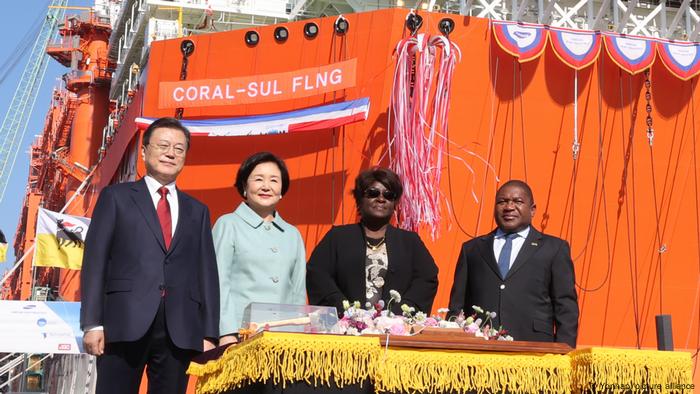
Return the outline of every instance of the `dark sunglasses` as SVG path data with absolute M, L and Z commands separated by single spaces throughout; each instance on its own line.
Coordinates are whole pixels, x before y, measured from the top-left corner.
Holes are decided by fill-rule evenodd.
M 371 199 L 376 198 L 380 196 L 380 193 L 386 200 L 393 201 L 397 198 L 397 194 L 390 190 L 387 190 L 381 191 L 375 188 L 369 188 L 364 191 L 364 196 Z

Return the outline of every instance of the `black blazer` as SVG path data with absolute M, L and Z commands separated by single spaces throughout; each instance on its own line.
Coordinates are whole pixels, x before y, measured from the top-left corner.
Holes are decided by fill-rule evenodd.
M 515 340 L 554 342 L 564 342 L 575 348 L 577 335 L 579 310 L 575 288 L 574 271 L 568 243 L 561 239 L 543 234 L 532 227 L 526 239 L 505 279 L 501 279 L 493 249 L 495 231 L 464 243 L 457 264 L 449 305 L 450 315 L 454 315 L 463 309 L 468 316 L 472 313 L 472 305 L 477 305 L 489 311 L 497 312 L 496 327 L 501 324 Z
M 362 302 L 363 308 L 366 301 L 366 281 L 365 274 L 366 244 L 361 224 L 350 224 L 331 228 L 314 250 L 308 263 L 306 284 L 310 304 L 315 305 L 335 306 L 341 315 L 343 311 L 342 300 Z M 430 313 L 438 285 L 438 269 L 432 257 L 417 233 L 399 229 L 389 225 L 386 231 L 386 244 L 388 260 L 388 270 L 382 292 L 382 298 L 386 303 L 390 299 L 389 290 L 397 290 L 402 296 L 401 302 L 396 304 L 392 303 L 392 312 L 401 314 L 400 305 L 406 304 L 426 313 Z
M 164 303 L 167 329 L 171 339 L 177 347 L 202 351 L 203 338 L 218 338 L 219 308 L 219 283 L 208 208 L 182 191 L 177 191 L 179 209 L 177 226 L 169 250 L 165 249 L 163 237 L 156 211 L 145 182 L 141 181 L 118 184 L 107 187 L 100 193 L 86 239 L 81 278 L 81 328 L 102 325 L 107 342 L 135 341 L 143 337 L 153 321 L 160 303 L 162 288 L 166 292 Z

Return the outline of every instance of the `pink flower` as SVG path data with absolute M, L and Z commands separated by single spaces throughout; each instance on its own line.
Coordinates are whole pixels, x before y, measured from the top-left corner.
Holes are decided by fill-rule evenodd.
M 392 324 L 390 328 L 390 334 L 393 335 L 406 335 L 406 328 L 403 322 L 397 322 L 393 324 Z
M 406 335 L 406 330 L 404 320 L 400 317 L 395 317 L 381 316 L 375 320 L 375 325 L 377 329 L 383 332 L 387 332 L 393 335 Z
M 438 322 L 435 318 L 431 317 L 429 317 L 425 319 L 423 323 L 425 327 L 434 327 L 438 326 Z
M 367 328 L 367 324 L 361 321 L 356 321 L 351 325 L 354 326 L 360 332 L 366 328 Z
M 479 331 L 480 329 L 479 325 L 474 322 L 466 326 L 465 327 L 465 331 L 468 333 L 475 333 Z

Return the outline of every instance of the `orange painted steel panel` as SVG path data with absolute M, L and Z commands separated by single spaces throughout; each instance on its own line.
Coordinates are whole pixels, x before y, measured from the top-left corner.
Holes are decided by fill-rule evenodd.
M 695 99 L 696 80 L 685 82 L 675 79 L 658 63 L 652 69 L 652 103 L 656 137 L 650 150 L 645 131 L 644 75 L 630 76 L 621 72 L 604 54 L 594 65 L 578 72 L 578 109 L 581 152 L 576 162 L 572 156 L 574 71 L 561 64 L 549 47 L 539 59 L 521 65 L 493 43 L 486 19 L 424 13 L 424 30 L 434 33 L 441 17 L 454 18 L 457 27 L 450 37 L 461 49 L 463 57 L 455 71 L 450 115 L 449 152 L 441 187 L 454 215 L 442 225 L 440 238 L 431 242 L 427 231 L 420 232 L 440 267 L 440 285 L 435 307 L 447 306 L 456 259 L 462 242 L 493 229 L 492 203 L 499 179 L 522 178 L 532 185 L 538 206 L 534 226 L 570 241 L 576 270 L 581 311 L 579 345 L 655 347 L 654 314 L 672 313 L 675 344 L 680 348 L 695 348 L 698 344 L 700 256 L 698 250 L 698 182 Z M 388 107 L 394 67 L 393 48 L 404 35 L 405 10 L 397 9 L 347 15 L 351 27 L 345 38 L 331 35 L 334 18 L 319 19 L 320 35 L 312 40 L 302 37 L 303 22 L 287 23 L 291 39 L 280 45 L 272 39 L 274 26 L 257 28 L 262 40 L 255 49 L 244 45 L 244 30 L 191 37 L 197 47 L 189 60 L 188 79 L 229 78 L 297 70 L 357 57 L 357 87 L 341 92 L 263 104 L 185 108 L 185 118 L 227 117 L 279 112 L 347 99 L 370 97 L 372 110 L 367 121 L 340 129 L 314 133 L 232 138 L 195 138 L 178 185 L 210 205 L 213 219 L 234 209 L 240 198 L 232 187 L 238 166 L 250 153 L 270 149 L 286 160 L 293 180 L 289 193 L 281 202 L 280 213 L 301 230 L 309 253 L 331 225 L 354 222 L 357 214 L 350 194 L 356 174 L 374 164 L 386 165 Z M 158 82 L 179 80 L 181 58 L 178 40 L 153 43 L 143 113 L 149 117 L 172 116 L 175 111 L 158 109 Z M 490 170 L 478 156 L 495 168 Z

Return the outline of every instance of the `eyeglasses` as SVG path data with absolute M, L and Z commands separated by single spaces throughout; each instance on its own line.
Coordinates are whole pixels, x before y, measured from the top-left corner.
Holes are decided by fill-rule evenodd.
M 396 193 L 390 190 L 386 190 L 380 191 L 379 189 L 373 188 L 369 188 L 365 190 L 364 195 L 367 198 L 371 199 L 379 197 L 381 194 L 386 200 L 393 201 L 397 198 L 397 197 Z
M 176 156 L 180 157 L 184 156 L 186 151 L 183 147 L 176 145 L 175 146 L 168 144 L 153 144 L 149 143 L 148 145 L 153 147 L 160 153 L 166 153 L 170 151 L 170 150 L 172 146 L 173 154 Z

